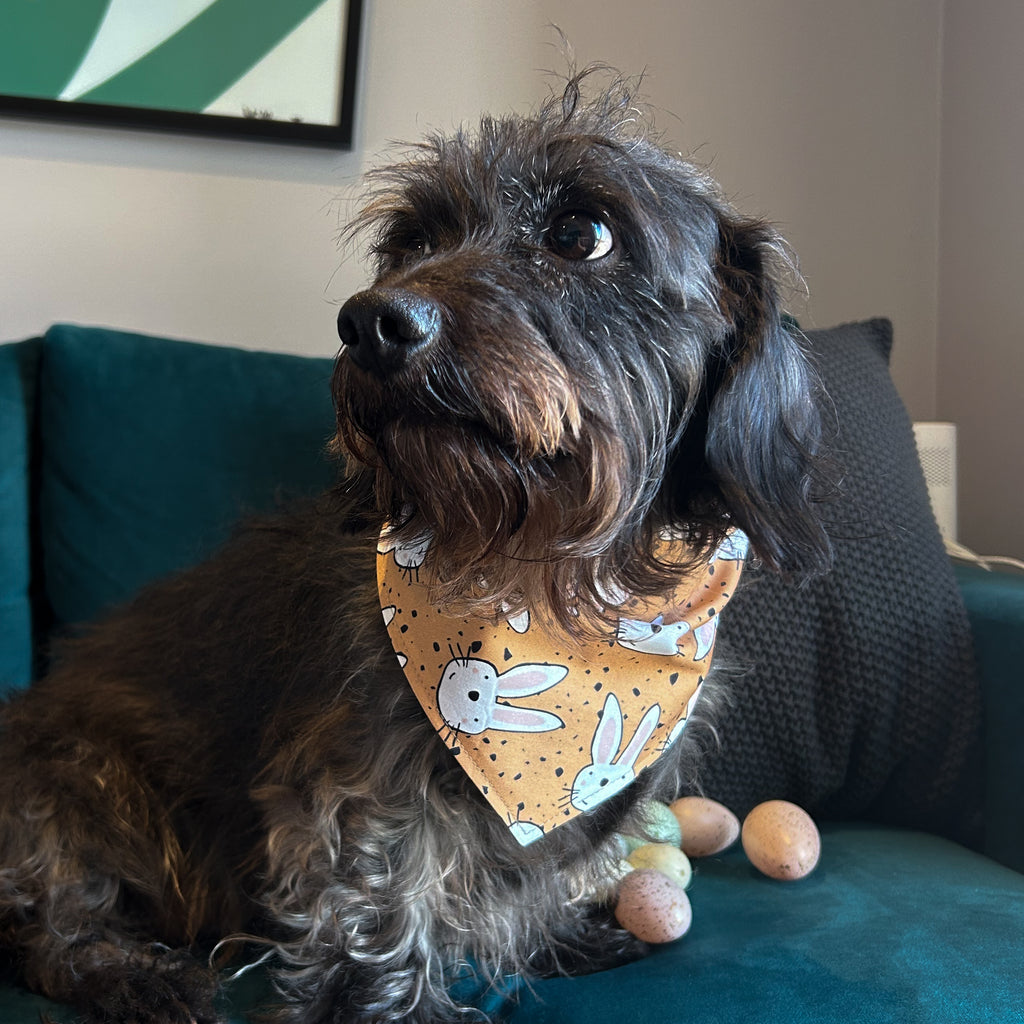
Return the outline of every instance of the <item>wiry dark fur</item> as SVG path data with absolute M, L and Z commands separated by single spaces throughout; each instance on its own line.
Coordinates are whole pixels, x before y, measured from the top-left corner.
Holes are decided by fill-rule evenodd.
M 641 949 L 589 895 L 603 892 L 616 829 L 638 830 L 636 804 L 645 794 L 670 792 L 687 756 L 682 742 L 614 799 L 523 849 L 468 780 L 423 714 L 391 652 L 375 594 L 374 543 L 386 516 L 411 534 L 432 530 L 437 597 L 452 606 L 492 611 L 497 602 L 546 607 L 570 630 L 600 630 L 609 592 L 656 593 L 684 567 L 659 563 L 651 543 L 666 525 L 689 532 L 699 561 L 732 523 L 743 526 L 764 564 L 787 573 L 819 568 L 828 551 L 811 502 L 818 431 L 809 374 L 796 338 L 780 323 L 778 275 L 786 269 L 783 245 L 768 224 L 735 214 L 705 175 L 647 141 L 621 83 L 589 105 L 579 101 L 580 76 L 534 117 L 483 121 L 478 134 L 432 139 L 402 164 L 383 170 L 359 227 L 374 230 L 379 280 L 367 299 L 409 295 L 440 316 L 437 334 L 387 368 L 368 373 L 343 349 L 334 378 L 341 446 L 353 467 L 345 484 L 302 510 L 253 523 L 214 560 L 149 589 L 63 651 L 54 672 L 5 706 L 0 741 L 0 941 L 14 953 L 28 983 L 103 1022 L 161 1024 L 214 1021 L 215 973 L 186 952 L 238 932 L 254 933 L 272 953 L 288 1021 L 312 1023 L 463 1020 L 446 991 L 452 967 L 468 954 L 487 973 L 596 969 Z M 616 246 L 591 264 L 551 252 L 550 221 L 565 210 L 580 210 L 610 226 Z
M 782 572 L 820 567 L 827 546 L 809 501 L 810 467 L 821 438 L 802 353 L 780 319 L 779 282 L 789 269 L 784 243 L 768 223 L 736 215 L 707 175 L 652 145 L 623 89 L 614 89 L 590 106 L 579 106 L 573 82 L 560 103 L 552 102 L 534 119 L 484 119 L 476 136 L 436 137 L 401 164 L 375 172 L 378 191 L 356 226 L 377 231 L 378 285 L 427 295 L 440 307 L 444 328 L 430 355 L 382 381 L 349 386 L 352 363 L 339 360 L 335 380 L 342 443 L 377 472 L 374 501 L 413 536 L 427 526 L 435 536 L 433 574 L 444 602 L 519 607 L 529 597 L 541 597 L 569 631 L 602 612 L 608 592 L 644 593 L 664 588 L 684 567 L 657 562 L 651 540 L 665 523 L 684 524 L 692 535 L 695 562 L 703 560 L 730 521 L 746 530 L 763 562 Z M 544 236 L 555 213 L 579 208 L 611 223 L 617 245 L 611 256 L 592 265 L 552 260 Z M 425 245 L 434 257 L 417 258 Z

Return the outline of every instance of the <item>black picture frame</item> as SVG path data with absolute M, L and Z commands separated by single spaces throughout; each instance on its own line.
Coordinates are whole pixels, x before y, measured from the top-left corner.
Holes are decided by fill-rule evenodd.
M 133 129 L 165 131 L 199 136 L 259 140 L 345 149 L 351 148 L 352 141 L 364 0 L 346 0 L 339 27 L 343 32 L 337 71 L 337 115 L 332 123 L 318 123 L 296 120 L 279 120 L 267 115 L 238 116 L 210 113 L 199 113 L 149 106 L 61 99 L 0 92 L 0 117 L 4 117 Z

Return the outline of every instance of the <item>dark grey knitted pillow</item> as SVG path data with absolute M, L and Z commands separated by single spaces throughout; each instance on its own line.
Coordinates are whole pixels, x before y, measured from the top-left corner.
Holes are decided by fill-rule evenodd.
M 863 817 L 925 828 L 971 841 L 980 820 L 980 790 L 976 768 L 980 705 L 967 615 L 929 505 L 909 418 L 888 373 L 893 328 L 886 319 L 806 332 L 827 393 L 828 417 L 837 419 L 836 459 L 842 474 L 841 496 L 826 511 L 837 556 L 832 574 L 795 587 L 768 575 L 758 575 L 733 599 L 721 622 L 722 647 L 739 666 L 753 666 L 730 685 L 734 700 L 719 716 L 720 747 L 710 753 L 702 771 L 702 790 L 742 815 L 761 800 L 780 798 L 797 802 L 820 819 Z

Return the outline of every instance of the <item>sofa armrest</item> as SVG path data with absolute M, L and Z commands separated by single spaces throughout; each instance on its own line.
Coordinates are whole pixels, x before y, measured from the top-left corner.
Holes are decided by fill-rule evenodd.
M 1024 871 L 1024 576 L 999 571 L 989 572 L 973 566 L 956 566 L 956 573 L 971 621 L 983 699 L 985 739 L 986 852 L 995 859 L 1020 871 Z

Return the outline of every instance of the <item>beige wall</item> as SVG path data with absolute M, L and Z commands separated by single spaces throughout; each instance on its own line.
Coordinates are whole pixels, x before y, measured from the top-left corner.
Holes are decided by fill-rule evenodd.
M 1018 0 L 947 0 L 944 58 L 941 237 L 940 268 L 938 414 L 959 424 L 960 536 L 965 543 L 986 553 L 1007 553 L 1024 559 L 1024 202 L 1024 5 Z
M 802 324 L 821 326 L 877 314 L 894 318 L 898 340 L 893 363 L 905 399 L 919 417 L 931 416 L 934 402 L 939 115 L 940 0 L 862 0 L 858 2 L 715 0 L 624 3 L 617 0 L 565 1 L 548 5 L 585 60 L 600 58 L 628 68 L 649 68 L 648 87 L 653 102 L 668 112 L 658 120 L 667 137 L 710 167 L 739 207 L 775 220 L 798 253 L 809 292 L 809 308 L 795 307 Z
M 740 206 L 776 219 L 799 253 L 812 298 L 809 310 L 798 303 L 800 318 L 817 324 L 881 313 L 895 317 L 901 335 L 897 359 L 908 401 L 925 416 L 934 403 L 939 0 L 866 0 L 849 6 L 810 0 L 692 0 L 685 4 L 652 0 L 538 0 L 513 4 L 487 0 L 370 0 L 357 148 L 352 154 L 9 123 L 0 125 L 0 220 L 7 243 L 0 281 L 0 336 L 21 336 L 58 319 L 75 319 L 260 347 L 326 352 L 334 349 L 331 307 L 362 281 L 362 270 L 350 260 L 340 266 L 334 239 L 355 179 L 394 141 L 476 118 L 481 109 L 523 108 L 545 95 L 550 83 L 537 69 L 565 69 L 554 22 L 572 39 L 581 63 L 601 59 L 630 72 L 648 69 L 647 88 L 668 141 L 711 166 Z
M 365 280 L 361 266 L 335 246 L 361 174 L 390 143 L 475 118 L 481 109 L 524 108 L 545 95 L 549 83 L 538 70 L 564 68 L 552 22 L 571 38 L 581 63 L 601 59 L 631 72 L 647 68 L 646 89 L 668 142 L 710 166 L 740 208 L 775 219 L 800 255 L 811 299 L 794 304 L 802 322 L 820 326 L 865 316 L 890 315 L 896 323 L 895 378 L 915 417 L 961 416 L 956 387 L 967 366 L 981 366 L 978 351 L 995 360 L 1012 335 L 1007 310 L 991 308 L 982 330 L 963 331 L 947 302 L 939 303 L 940 264 L 946 299 L 966 273 L 939 252 L 940 184 L 958 171 L 950 140 L 963 136 L 976 161 L 1018 112 L 1020 35 L 1006 44 L 978 102 L 971 79 L 973 11 L 991 8 L 1005 22 L 1020 12 L 1019 0 L 947 0 L 945 60 L 953 70 L 943 94 L 943 0 L 862 0 L 857 5 L 807 0 L 520 0 L 368 0 L 357 144 L 352 153 L 0 121 L 0 339 L 26 336 L 57 320 L 74 320 L 263 348 L 330 354 L 335 350 L 334 307 Z M 962 516 L 970 541 L 990 550 L 1009 547 L 1015 510 L 1023 505 L 1019 476 L 1002 521 L 989 527 L 965 506 Z M 962 439 L 967 453 L 990 431 L 1021 420 L 1012 400 L 980 405 Z M 988 139 L 975 139 L 977 110 L 987 110 L 1000 73 L 1014 78 Z M 952 196 L 947 183 L 941 208 L 948 242 L 963 188 Z M 954 124 L 939 161 L 945 112 Z
M 332 355 L 337 348 L 333 308 L 365 280 L 355 260 L 343 261 L 335 242 L 362 171 L 377 159 L 392 139 L 413 139 L 429 127 L 447 127 L 488 107 L 524 106 L 540 94 L 534 69 L 543 20 L 530 3 L 511 5 L 454 0 L 407 3 L 396 0 L 368 0 L 365 58 L 359 96 L 357 147 L 350 153 L 265 144 L 0 121 L 0 339 L 28 336 L 56 320 L 72 320 L 265 349 Z

